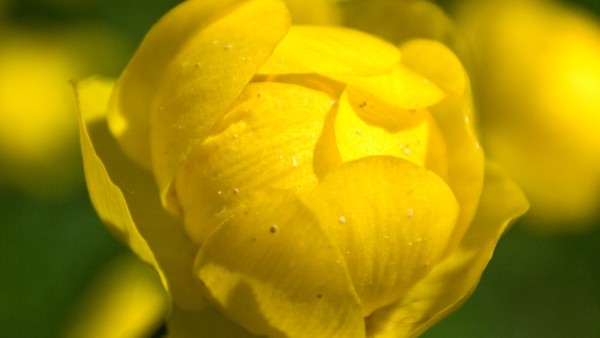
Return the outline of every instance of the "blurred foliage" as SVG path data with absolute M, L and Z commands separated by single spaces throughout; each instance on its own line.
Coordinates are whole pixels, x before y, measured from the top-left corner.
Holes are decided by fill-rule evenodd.
M 111 261 L 126 254 L 126 249 L 114 240 L 102 226 L 89 202 L 82 178 L 80 162 L 75 161 L 74 174 L 78 183 L 68 193 L 55 198 L 42 198 L 23 189 L 5 177 L 0 178 L 0 337 L 59 337 L 67 321 L 78 307 L 79 300 L 95 279 L 95 274 Z M 477 290 L 462 308 L 426 333 L 423 337 L 596 337 L 600 334 L 600 232 L 549 237 L 531 234 L 517 224 L 503 238 Z M 117 76 L 150 26 L 165 12 L 180 1 L 174 0 L 145 1 L 136 0 L 0 0 L 0 26 L 10 25 L 40 31 L 70 31 L 82 40 L 99 38 L 80 27 L 102 27 L 116 34 L 122 46 L 111 46 L 111 39 L 101 42 L 105 49 L 74 48 L 74 55 L 88 64 L 70 78 L 76 80 L 98 73 L 109 76 Z M 600 15 L 600 3 L 596 0 L 572 1 Z M 121 49 L 114 62 L 104 62 L 114 48 Z M 51 185 L 50 178 L 40 173 L 35 182 Z M 11 33 L 0 29 L 0 47 Z M 453 1 L 438 1 L 447 8 L 452 8 Z M 77 143 L 75 139 L 71 147 L 77 152 Z M 2 167 L 10 167 L 12 163 L 2 163 Z

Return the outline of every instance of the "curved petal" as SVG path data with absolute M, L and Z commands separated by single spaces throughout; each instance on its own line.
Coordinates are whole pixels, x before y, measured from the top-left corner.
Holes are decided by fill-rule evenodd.
M 483 183 L 484 167 L 483 154 L 478 142 L 473 123 L 473 105 L 467 76 L 459 60 L 449 49 L 439 42 L 424 40 L 413 40 L 399 47 L 403 54 L 403 62 L 406 66 L 427 78 L 448 94 L 440 103 L 429 108 L 441 132 L 446 144 L 448 164 L 448 183 L 457 198 L 461 209 L 451 244 L 448 248 L 448 253 L 456 246 L 467 229 L 476 211 Z
M 203 243 L 213 230 L 228 219 L 244 212 L 245 201 L 253 191 L 268 188 L 301 191 L 311 190 L 319 182 L 313 171 L 313 150 L 321 133 L 326 116 L 331 108 L 331 98 L 319 91 L 292 84 L 282 83 L 259 82 L 249 84 L 230 110 L 216 126 L 211 135 L 193 151 L 178 173 L 175 182 L 175 189 L 182 208 L 186 227 L 191 237 L 199 244 Z
M 273 191 L 264 191 L 251 197 L 248 214 L 231 220 L 215 230 L 201 250 L 196 262 L 198 276 L 205 287 L 210 299 L 231 318 L 255 334 L 272 337 L 364 337 L 364 323 L 360 302 L 353 288 L 343 258 L 323 230 L 314 214 L 295 197 L 286 198 L 284 194 Z
M 400 109 L 381 101 L 374 95 L 349 89 L 340 97 L 335 124 L 335 136 L 337 145 L 342 161 L 345 162 L 369 156 L 384 155 L 406 159 L 420 166 L 428 165 L 428 169 L 435 171 L 440 177 L 444 178 L 446 174 L 446 150 L 439 130 L 427 110 L 418 110 L 412 111 Z M 436 160 L 430 160 L 434 154 Z
M 480 207 L 473 223 L 455 251 L 443 261 L 436 265 L 429 275 L 412 289 L 396 303 L 377 311 L 366 320 L 369 334 L 373 337 L 389 338 L 409 336 L 417 336 L 440 319 L 447 315 L 463 302 L 475 288 L 485 267 L 490 259 L 499 238 L 511 221 L 523 214 L 528 209 L 528 203 L 520 190 L 499 168 L 488 164 L 486 170 L 485 183 L 481 198 Z
M 367 316 L 377 309 L 395 301 L 430 271 L 440 258 L 446 247 L 458 212 L 457 204 L 452 193 L 443 180 L 427 170 L 403 159 L 386 156 L 376 156 L 345 163 L 325 177 L 309 198 L 310 204 L 328 233 L 340 249 L 345 259 L 354 286 L 363 304 L 363 314 Z
M 177 212 L 175 201 L 167 195 L 177 169 L 196 143 L 205 138 L 214 124 L 222 115 L 254 75 L 259 66 L 264 62 L 287 31 L 289 24 L 289 14 L 284 4 L 278 0 L 250 0 L 237 3 L 227 11 L 223 9 L 229 1 L 217 5 L 218 1 L 187 1 L 168 14 L 149 34 L 126 71 L 113 101 L 112 128 L 121 141 L 127 153 L 148 167 L 150 158 L 163 200 L 171 212 Z
M 209 305 L 195 311 L 187 311 L 179 307 L 175 304 L 172 304 L 171 312 L 167 320 L 167 324 L 168 338 L 196 338 L 200 337 L 231 338 L 258 338 L 234 322 L 228 319 L 215 308 Z
M 353 88 L 374 94 L 389 104 L 402 109 L 418 109 L 431 106 L 439 102 L 445 97 L 445 93 L 439 89 L 436 85 L 426 78 L 412 71 L 401 64 L 396 64 L 390 71 L 372 76 L 359 76 L 352 74 L 325 74 L 335 80 L 349 84 L 349 88 Z
M 395 46 L 377 38 L 358 31 L 337 27 L 309 26 L 292 26 L 287 34 L 264 65 L 259 69 L 258 73 L 266 75 L 281 74 L 298 74 L 302 73 L 327 74 L 373 75 L 387 72 L 400 61 L 400 52 Z
M 109 132 L 105 115 L 108 98 L 112 86 L 111 82 L 92 79 L 81 83 L 77 86 L 80 109 L 80 132 L 86 180 L 91 200 L 101 219 L 112 232 L 123 241 L 139 256 L 157 269 L 176 302 L 186 308 L 195 308 L 204 301 L 193 279 L 192 270 L 193 258 L 197 250 L 186 234 L 180 221 L 167 214 L 161 206 L 154 179 L 150 174 L 131 161 L 122 151 Z
M 139 164 L 148 169 L 152 167 L 149 132 L 150 128 L 150 113 L 152 106 L 152 99 L 158 88 L 165 71 L 173 58 L 179 51 L 181 45 L 200 30 L 233 3 L 237 0 L 211 0 L 209 1 L 186 1 L 176 7 L 164 16 L 149 32 L 121 76 L 113 93 L 110 104 L 108 119 L 110 129 L 117 138 L 125 153 Z

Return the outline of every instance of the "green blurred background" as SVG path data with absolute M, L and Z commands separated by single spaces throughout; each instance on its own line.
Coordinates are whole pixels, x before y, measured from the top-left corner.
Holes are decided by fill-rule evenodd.
M 19 183 L 12 172 L 18 167 L 9 159 L 0 157 L 0 244 L 0 337 L 60 337 L 64 326 L 97 271 L 113 259 L 127 253 L 126 249 L 114 240 L 102 226 L 89 202 L 83 180 L 76 134 L 72 134 L 71 146 L 59 167 L 68 171 L 67 166 L 75 168 L 64 181 L 63 188 L 50 191 L 35 191 L 28 183 L 51 187 L 54 176 L 46 177 L 40 165 L 31 179 Z M 600 226 L 590 232 L 557 236 L 543 236 L 526 231 L 517 223 L 501 240 L 477 290 L 462 308 L 426 333 L 424 337 L 600 337 Z M 179 2 L 175 0 L 0 0 L 0 54 L 3 42 L 9 40 L 16 28 L 35 34 L 70 31 L 82 33 L 71 54 L 84 60 L 87 65 L 70 74 L 75 81 L 97 73 L 116 78 L 150 26 L 165 12 Z M 578 4 L 600 14 L 600 2 L 577 0 Z M 102 34 L 87 36 L 80 27 L 103 27 Z

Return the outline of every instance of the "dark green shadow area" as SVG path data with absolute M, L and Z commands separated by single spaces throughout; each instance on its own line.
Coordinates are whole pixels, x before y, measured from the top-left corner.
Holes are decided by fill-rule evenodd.
M 52 202 L 41 202 L 5 188 L 0 191 L 0 336 L 30 338 L 57 337 L 72 307 L 82 294 L 92 276 L 106 261 L 126 251 L 124 247 L 113 239 L 100 223 L 83 189 L 78 193 L 64 200 Z

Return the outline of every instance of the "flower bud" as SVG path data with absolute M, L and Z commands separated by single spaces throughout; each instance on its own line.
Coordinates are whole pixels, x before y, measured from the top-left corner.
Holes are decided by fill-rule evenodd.
M 82 113 L 82 141 L 90 194 L 102 219 L 141 256 L 157 267 L 173 297 L 174 309 L 168 325 L 175 336 L 202 332 L 216 337 L 252 335 L 279 337 L 393 337 L 419 334 L 456 306 L 473 290 L 506 224 L 527 208 L 519 190 L 494 167 L 487 168 L 472 125 L 472 107 L 468 81 L 459 60 L 440 42 L 416 39 L 398 46 L 356 30 L 331 26 L 290 25 L 290 14 L 283 1 L 253 0 L 236 2 L 187 1 L 169 13 L 152 29 L 113 90 L 107 117 L 94 120 L 85 111 L 102 111 L 103 105 L 94 100 L 101 87 L 106 102 L 110 84 L 82 84 L 79 91 Z

